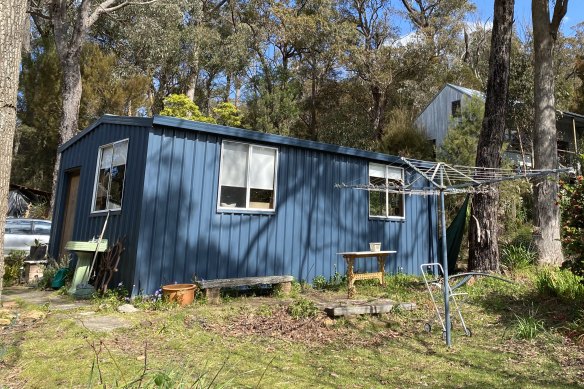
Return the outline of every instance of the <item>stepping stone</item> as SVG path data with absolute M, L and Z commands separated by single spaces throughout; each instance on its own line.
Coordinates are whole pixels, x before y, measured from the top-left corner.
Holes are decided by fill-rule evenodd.
M 120 305 L 117 310 L 122 313 L 134 313 L 140 311 L 131 304 L 122 304 L 124 305 Z
M 99 332 L 110 332 L 120 328 L 130 328 L 132 325 L 125 320 L 115 316 L 103 316 L 87 317 L 87 316 L 79 319 L 83 324 L 84 327 L 92 331 Z

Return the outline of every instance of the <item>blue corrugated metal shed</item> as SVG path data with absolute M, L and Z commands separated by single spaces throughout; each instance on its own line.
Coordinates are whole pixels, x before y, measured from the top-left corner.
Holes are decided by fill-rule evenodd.
M 398 158 L 378 153 L 228 127 L 159 116 L 152 119 L 105 116 L 60 148 L 62 158 L 51 242 L 52 255 L 58 254 L 67 197 L 68 173 L 73 169 L 80 171 L 73 239 L 86 240 L 99 235 L 106 215 L 91 213 L 91 209 L 99 146 L 124 139 L 129 140 L 122 210 L 111 213 L 105 236 L 112 242 L 125 235 L 126 246 L 117 280 L 132 288 L 133 293 L 151 293 L 162 284 L 189 281 L 195 276 L 203 279 L 290 274 L 301 280 L 311 281 L 316 275 L 330 276 L 336 271 L 343 273 L 346 267 L 338 252 L 368 249 L 368 242 L 381 241 L 384 249 L 396 249 L 399 253 L 388 261 L 387 272 L 418 273 L 419 264 L 432 261 L 436 245 L 436 203 L 433 197 L 405 196 L 405 219 L 382 219 L 369 217 L 368 192 L 363 190 L 335 189 L 334 185 L 343 182 L 367 182 L 369 162 L 397 164 Z M 278 148 L 278 156 L 275 212 L 228 211 L 217 209 L 221 145 L 224 139 Z M 412 170 L 405 174 L 416 175 Z

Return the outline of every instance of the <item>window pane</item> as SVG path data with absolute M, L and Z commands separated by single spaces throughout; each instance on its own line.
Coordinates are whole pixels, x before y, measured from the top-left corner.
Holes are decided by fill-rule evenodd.
M 100 168 L 105 169 L 105 168 L 109 168 L 111 165 L 112 160 L 113 150 L 112 146 L 106 146 L 108 147 L 101 148 L 101 155 Z
M 273 209 L 273 196 L 274 192 L 273 190 L 251 189 L 250 192 L 250 202 L 249 207 L 256 209 Z
M 111 183 L 110 187 L 108 209 L 117 209 L 121 208 L 123 193 L 123 187 L 126 167 L 124 164 L 119 166 L 113 166 L 111 170 Z
M 96 190 L 95 198 L 94 211 L 105 210 L 107 206 L 108 188 L 109 183 L 110 169 L 108 168 L 106 169 L 100 169 L 99 172 L 98 182 L 95 190 Z
M 370 190 L 369 193 L 370 197 L 369 202 L 370 207 L 369 214 L 372 216 L 386 216 L 386 194 L 385 190 Z M 385 185 L 385 179 L 377 177 L 370 177 L 369 180 L 370 184 L 377 186 L 381 186 Z
M 116 166 L 125 165 L 127 156 L 128 143 L 127 141 L 123 141 L 115 144 L 114 145 L 112 166 Z
M 253 146 L 252 149 L 250 173 L 250 188 L 257 189 L 272 190 L 274 187 L 274 177 L 276 153 L 275 149 Z
M 369 176 L 372 177 L 385 178 L 386 172 L 386 167 L 387 166 L 379 164 L 371 163 L 369 165 Z
M 246 208 L 246 193 L 247 191 L 245 187 L 223 186 L 222 185 L 221 190 L 220 207 L 231 208 Z
M 223 145 L 223 159 L 221 167 L 221 185 L 223 186 L 245 188 L 247 181 L 248 150 L 249 146 L 244 144 L 225 142 Z
M 387 177 L 388 179 L 396 181 L 394 184 L 399 185 L 403 180 L 402 174 L 402 170 L 400 169 L 388 167 L 387 172 Z
M 393 216 L 404 217 L 404 206 L 403 202 L 404 196 L 403 194 L 395 193 L 389 193 L 388 196 L 389 209 L 388 210 L 388 216 Z

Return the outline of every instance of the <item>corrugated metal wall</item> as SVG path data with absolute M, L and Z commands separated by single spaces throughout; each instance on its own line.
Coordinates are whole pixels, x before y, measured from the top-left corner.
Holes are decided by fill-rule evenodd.
M 135 118 L 127 124 L 120 120 L 106 118 L 102 123 L 65 149 L 61 156 L 61 167 L 51 234 L 50 251 L 52 256 L 56 257 L 60 250 L 59 243 L 61 235 L 67 185 L 66 171 L 80 167 L 80 178 L 73 236 L 73 240 L 85 241 L 99 236 L 106 218 L 105 214 L 91 215 L 91 209 L 99 146 L 129 138 L 128 151 L 122 208 L 121 211 L 111 213 L 105 235 L 111 245 L 120 238 L 126 236 L 124 253 L 120 262 L 119 271 L 114 277 L 114 282 L 122 281 L 131 287 L 133 280 L 134 264 L 140 217 L 145 165 L 145 159 L 151 120 Z M 145 126 L 137 126 L 136 123 L 143 123 Z
M 383 249 L 397 250 L 398 254 L 390 258 L 386 269 L 391 272 L 418 273 L 420 263 L 431 261 L 436 243 L 433 228 L 435 224 L 435 201 L 432 197 L 406 196 L 406 221 L 373 220 L 368 218 L 368 191 L 352 189 L 334 189 L 336 183 L 367 182 L 368 161 L 361 158 L 288 146 L 279 146 L 276 214 L 217 213 L 217 201 L 221 138 L 217 135 L 168 127 L 154 129 L 149 140 L 137 257 L 134 293 L 151 293 L 162 284 L 188 282 L 195 276 L 205 279 L 252 276 L 292 274 L 298 279 L 310 281 L 317 275 L 328 277 L 335 271 L 345 272 L 345 264 L 338 252 L 368 249 L 368 242 L 381 241 Z
M 417 127 L 424 130 L 428 138 L 436 141 L 436 146 L 441 146 L 448 131 L 450 119 L 452 115 L 452 108 L 451 103 L 457 100 L 461 100 L 461 106 L 464 107 L 464 101 L 467 96 L 449 85 L 446 85 L 431 102 L 415 121 Z

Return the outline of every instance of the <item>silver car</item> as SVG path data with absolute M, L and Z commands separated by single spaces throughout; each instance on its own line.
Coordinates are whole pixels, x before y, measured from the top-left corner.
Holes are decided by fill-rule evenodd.
M 49 242 L 51 227 L 51 222 L 46 220 L 39 219 L 7 218 L 6 220 L 4 240 L 4 255 L 7 256 L 13 251 L 17 250 L 21 250 L 28 253 L 31 246 L 35 244 L 36 240 L 38 243 L 45 244 Z

